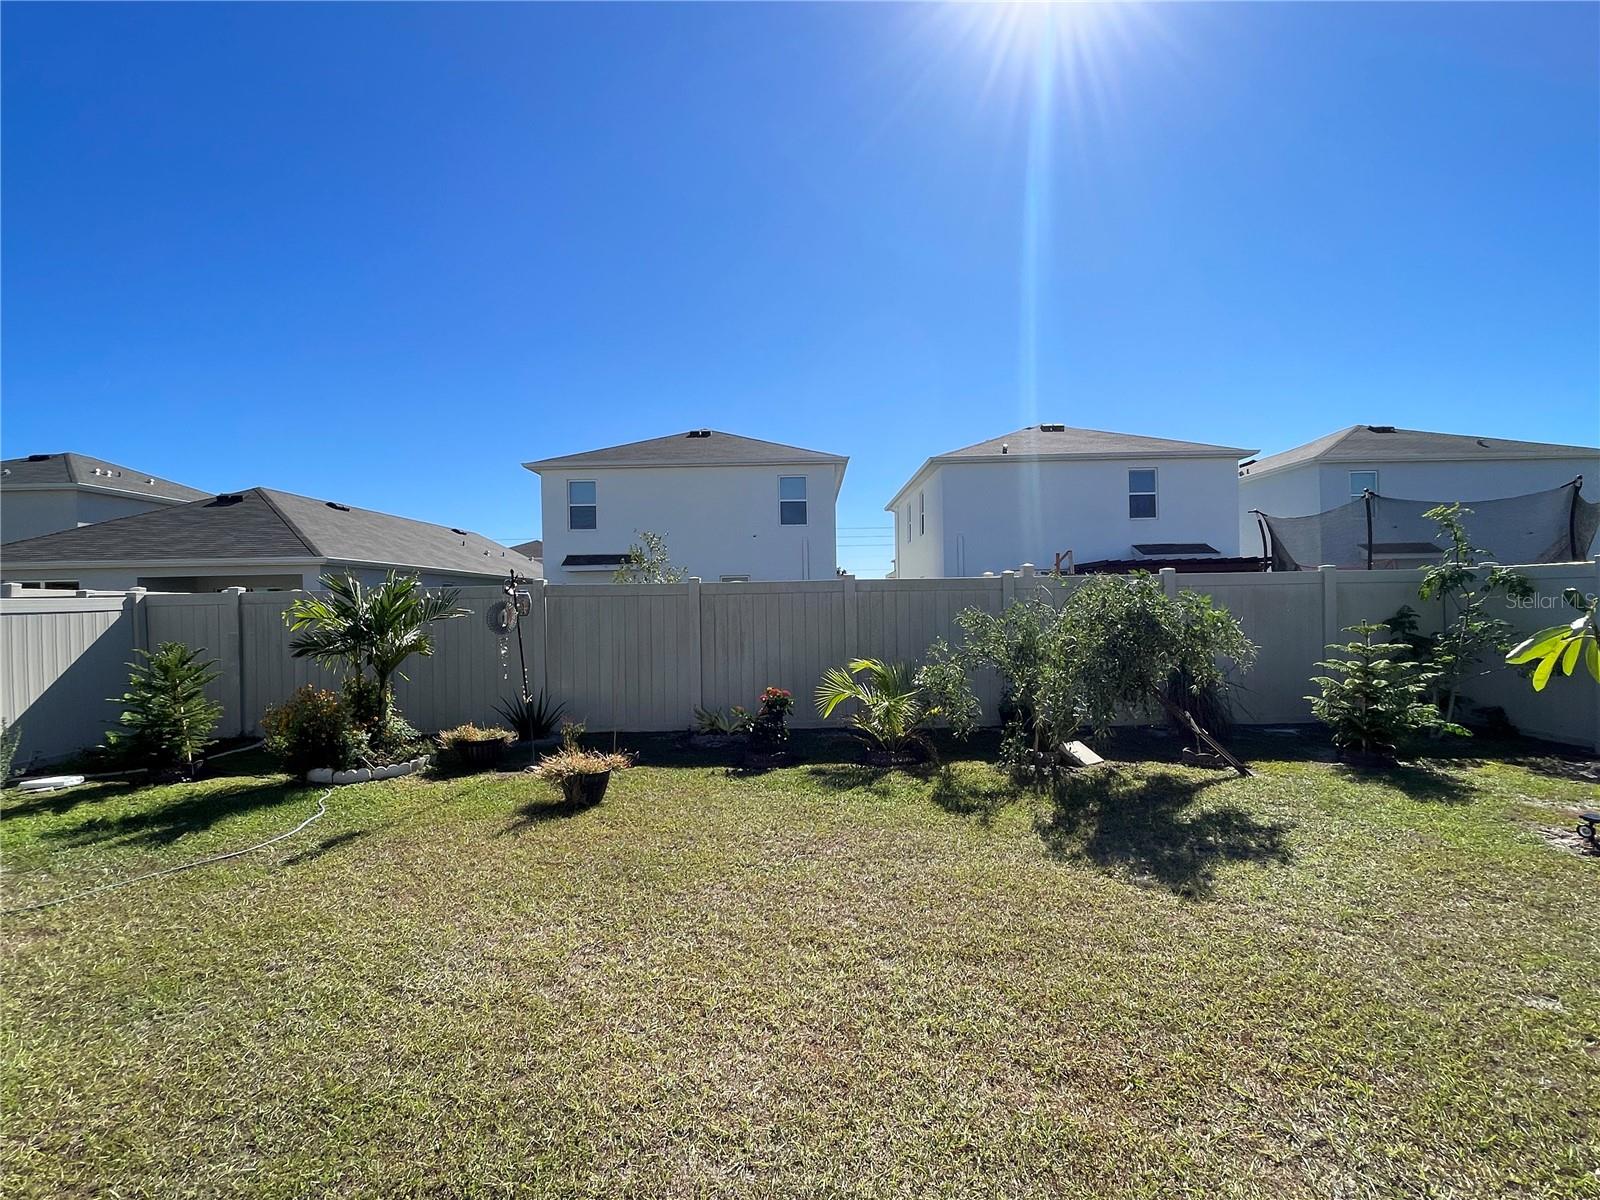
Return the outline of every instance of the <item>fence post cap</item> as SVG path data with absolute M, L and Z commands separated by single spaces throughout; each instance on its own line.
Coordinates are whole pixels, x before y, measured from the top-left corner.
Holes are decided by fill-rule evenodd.
M 1026 562 L 1021 565 L 1019 573 L 1025 577 L 1031 576 L 1035 574 L 1035 565 L 1030 562 Z
M 248 589 L 242 586 L 232 586 L 221 589 L 222 593 L 237 595 L 245 593 Z
M 1337 564 L 1321 564 L 1316 568 L 1320 572 L 1333 572 L 1338 570 Z

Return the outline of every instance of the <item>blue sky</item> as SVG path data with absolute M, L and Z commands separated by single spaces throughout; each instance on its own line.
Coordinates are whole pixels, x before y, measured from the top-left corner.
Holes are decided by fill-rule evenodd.
M 520 539 L 538 531 L 536 482 L 520 461 L 705 425 L 851 455 L 841 502 L 842 565 L 874 575 L 890 564 L 886 500 L 925 457 L 1040 420 L 1279 449 L 1357 421 L 1588 443 L 1600 436 L 1600 13 L 1596 5 L 1182 5 L 1042 12 L 903 5 L 455 6 L 5 5 L 3 17 L 3 453 L 78 449 L 214 490 L 264 484 Z

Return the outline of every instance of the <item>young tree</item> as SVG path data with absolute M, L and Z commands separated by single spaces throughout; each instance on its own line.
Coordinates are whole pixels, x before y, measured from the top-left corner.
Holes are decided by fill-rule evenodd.
M 959 734 L 972 729 L 980 712 L 970 677 L 981 669 L 999 674 L 1006 698 L 1004 754 L 1010 767 L 1031 771 L 1051 749 L 1086 725 L 1101 734 L 1126 712 L 1148 712 L 1171 705 L 1181 714 L 1190 712 L 1194 694 L 1226 687 L 1228 665 L 1248 669 L 1256 651 L 1235 618 L 1200 594 L 1185 590 L 1170 598 L 1159 580 L 1147 573 L 1128 576 L 1090 576 L 1068 593 L 1059 609 L 1041 598 L 1017 602 L 999 616 L 970 608 L 956 617 L 965 637 L 958 647 L 935 641 L 918 679 Z
M 1345 644 L 1330 644 L 1327 649 L 1345 655 L 1316 664 L 1336 674 L 1312 678 L 1321 695 L 1307 697 L 1317 718 L 1329 727 L 1336 746 L 1348 753 L 1392 757 L 1411 736 L 1427 731 L 1467 735 L 1467 730 L 1442 718 L 1437 707 L 1427 699 L 1434 676 L 1424 665 L 1408 658 L 1404 642 L 1374 642 L 1375 635 L 1388 632 L 1385 625 L 1367 622 L 1346 628 L 1358 638 Z
M 224 708 L 206 696 L 205 688 L 220 676 L 213 660 L 200 660 L 200 652 L 178 642 L 164 642 L 153 652 L 136 650 L 142 661 L 132 664 L 128 690 L 119 700 L 126 707 L 120 718 L 121 730 L 108 735 L 107 744 L 113 751 L 152 766 L 191 768 L 196 757 L 210 740 Z
M 374 711 L 360 714 L 379 740 L 386 734 L 394 717 L 392 680 L 405 677 L 400 667 L 409 656 L 430 656 L 435 650 L 430 628 L 434 623 L 467 615 L 467 610 L 458 607 L 459 590 L 447 588 L 433 594 L 424 590 L 415 576 L 400 576 L 391 571 L 381 585 L 368 589 L 352 576 L 324 576 L 321 581 L 329 594 L 298 597 L 283 616 L 290 629 L 299 635 L 290 641 L 293 657 L 309 657 L 320 663 L 345 665 L 358 685 L 370 684 L 374 698 Z
M 1485 551 L 1472 545 L 1462 519 L 1472 511 L 1457 503 L 1433 507 L 1424 515 L 1436 522 L 1450 543 L 1439 563 L 1427 568 L 1418 594 L 1422 600 L 1440 602 L 1442 632 L 1433 639 L 1428 655 L 1442 693 L 1443 728 L 1452 724 L 1463 686 L 1470 680 L 1490 673 L 1481 660 L 1492 651 L 1502 655 L 1516 642 L 1516 631 L 1508 621 L 1492 615 L 1491 602 L 1528 597 L 1535 591 L 1527 578 L 1515 569 L 1496 565 L 1479 566 L 1479 560 Z
M 630 546 L 625 562 L 612 574 L 615 583 L 675 583 L 684 581 L 688 574 L 684 569 L 672 565 L 664 536 L 650 531 L 638 531 L 640 542 Z

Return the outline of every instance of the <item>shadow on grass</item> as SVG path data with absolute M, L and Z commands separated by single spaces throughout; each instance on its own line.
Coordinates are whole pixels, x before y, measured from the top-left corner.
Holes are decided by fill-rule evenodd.
M 512 834 L 524 829 L 540 825 L 548 822 L 569 819 L 597 807 L 597 803 L 577 802 L 553 795 L 547 799 L 529 801 L 518 807 L 513 818 L 502 831 L 502 835 Z
M 1478 786 L 1454 771 L 1429 763 L 1418 763 L 1369 768 L 1341 764 L 1338 770 L 1352 780 L 1389 787 L 1412 800 L 1425 803 L 1460 805 L 1469 803 L 1480 791 Z M 1481 760 L 1456 759 L 1449 764 L 1458 771 L 1483 765 Z
M 1283 864 L 1291 861 L 1284 824 L 1262 822 L 1235 805 L 1192 809 L 1202 790 L 1226 779 L 1222 776 L 1198 780 L 1158 768 L 1136 775 L 1111 766 L 1067 776 L 1055 786 L 1049 811 L 1035 818 L 1035 828 L 1049 854 L 1060 859 L 1085 858 L 1103 868 L 1160 885 L 1182 896 L 1201 900 L 1213 894 L 1217 869 L 1227 863 Z
M 930 797 L 937 806 L 951 814 L 976 819 L 980 825 L 988 827 L 1002 810 L 1024 798 L 1026 792 L 997 771 L 978 779 L 962 778 L 946 766 L 935 772 Z
M 373 831 L 369 829 L 356 829 L 328 837 L 311 847 L 282 860 L 279 865 L 287 867 L 315 860 L 325 854 L 345 846 L 370 835 Z
M 118 841 L 156 845 L 166 845 L 188 835 L 206 830 L 223 820 L 245 813 L 303 801 L 306 793 L 304 785 L 276 784 L 230 787 L 190 795 L 156 807 L 105 817 L 95 817 L 68 828 L 46 830 L 41 836 L 73 846 Z M 116 793 L 122 795 L 135 790 L 130 787 Z M 103 794 L 98 799 L 112 798 Z

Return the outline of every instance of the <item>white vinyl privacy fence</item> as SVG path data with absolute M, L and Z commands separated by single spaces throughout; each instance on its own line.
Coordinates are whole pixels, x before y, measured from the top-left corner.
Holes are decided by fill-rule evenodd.
M 532 585 L 532 612 L 519 623 L 529 679 L 593 730 L 658 731 L 687 728 L 697 707 L 753 706 L 762 688 L 774 684 L 794 691 L 796 725 L 818 725 L 810 697 L 822 671 L 856 656 L 918 661 L 936 637 L 956 638 L 955 614 L 972 605 L 995 613 L 1020 596 L 1081 586 L 1084 577 L 1048 580 L 1023 573 L 964 579 L 648 585 Z M 224 708 L 221 735 L 258 733 L 262 713 L 308 681 L 337 687 L 337 675 L 291 655 L 284 615 L 294 593 L 228 591 L 214 594 L 39 594 L 9 590 L 0 601 L 0 715 L 22 726 L 20 762 L 47 761 L 97 743 L 115 722 L 133 651 L 174 639 L 204 650 L 222 672 L 212 691 Z M 1325 643 L 1346 640 L 1340 629 L 1362 619 L 1383 620 L 1407 603 L 1437 622 L 1437 608 L 1417 601 L 1418 572 L 1322 570 L 1309 573 L 1163 575 L 1166 587 L 1200 590 L 1234 613 L 1260 649 L 1257 664 L 1239 683 L 1237 714 L 1246 724 L 1308 721 L 1307 694 Z M 517 693 L 521 680 L 517 636 L 496 636 L 484 615 L 503 596 L 498 586 L 462 590 L 469 616 L 435 627 L 436 655 L 411 661 L 397 697 L 408 718 L 423 730 L 497 721 L 496 704 Z M 1516 671 L 1501 668 L 1469 689 L 1479 704 L 1498 705 L 1529 735 L 1600 749 L 1600 691 L 1587 679 L 1559 680 L 1536 696 Z M 1526 567 L 1538 591 L 1532 602 L 1505 608 L 1505 616 L 1525 632 L 1570 619 L 1561 590 L 1600 591 L 1600 561 Z M 991 721 L 999 698 L 996 681 L 983 679 L 978 690 Z

